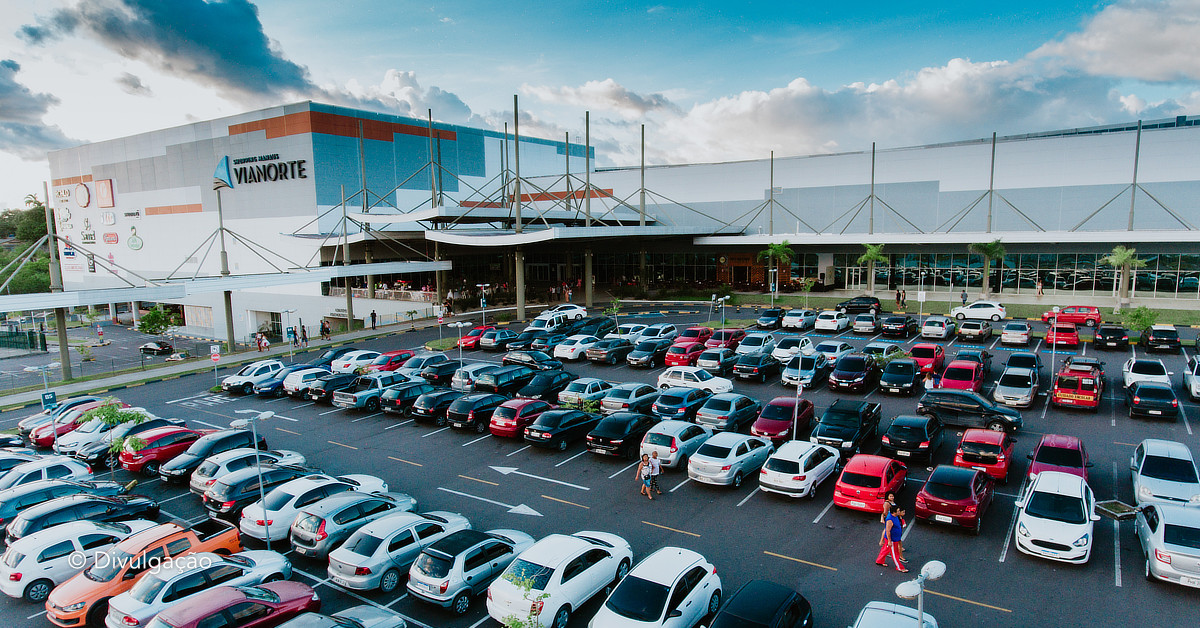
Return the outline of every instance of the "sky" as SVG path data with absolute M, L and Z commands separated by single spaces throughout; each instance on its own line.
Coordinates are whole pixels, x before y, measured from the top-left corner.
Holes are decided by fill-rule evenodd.
M 722 161 L 812 154 L 914 145 L 1200 113 L 1200 0 L 925 2 L 589 2 L 570 0 L 518 2 L 362 0 L 0 0 L 0 207 L 18 207 L 50 177 L 45 155 L 51 150 L 203 120 L 279 104 L 310 100 L 418 117 L 495 128 L 512 121 L 513 95 L 520 97 L 521 133 L 580 142 L 585 111 L 590 111 L 598 167 L 638 163 L 640 125 L 646 125 L 646 160 L 650 164 Z

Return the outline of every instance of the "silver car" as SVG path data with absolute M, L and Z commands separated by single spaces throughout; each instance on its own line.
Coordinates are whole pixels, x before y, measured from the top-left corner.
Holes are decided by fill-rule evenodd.
M 698 358 L 695 365 L 715 375 L 724 375 L 732 371 L 739 357 L 734 350 L 727 348 L 710 348 L 701 353 Z
M 451 534 L 426 548 L 414 562 L 409 571 L 408 592 L 418 599 L 446 608 L 451 608 L 460 615 L 468 612 L 472 598 L 485 590 L 509 565 L 516 557 L 534 544 L 534 540 L 529 534 L 515 530 L 498 529 L 485 532 L 466 530 Z
M 758 352 L 770 353 L 773 352 L 776 346 L 777 340 L 776 336 L 771 333 L 750 333 L 743 338 L 735 350 L 735 354 L 742 355 L 749 353 Z
M 755 475 L 774 451 L 774 448 L 768 440 L 753 436 L 731 432 L 722 432 L 715 435 L 702 445 L 690 459 L 688 463 L 688 474 L 690 479 L 708 484 L 727 485 L 738 488 L 746 477 Z
M 289 538 L 294 550 L 298 554 L 320 560 L 325 559 L 334 548 L 363 526 L 375 520 L 393 513 L 416 510 L 417 502 L 410 495 L 399 493 L 366 494 L 355 491 L 335 494 L 302 509 L 290 527 Z
M 1005 368 L 1001 375 L 993 392 L 993 400 L 1000 404 L 1022 408 L 1027 408 L 1033 405 L 1040 387 L 1038 372 L 1032 369 L 1015 367 Z
M 1176 504 L 1148 504 L 1137 510 L 1135 521 L 1135 531 L 1145 558 L 1145 575 L 1147 579 L 1158 579 L 1200 589 L 1200 509 Z
M 238 448 L 210 456 L 193 472 L 189 481 L 189 490 L 196 495 L 201 495 L 223 475 L 245 468 L 253 467 L 257 464 L 290 465 L 303 466 L 306 462 L 306 457 L 298 452 L 289 450 L 265 451 L 257 451 L 252 448 Z
M 472 392 L 474 389 L 474 383 L 476 378 L 483 373 L 504 368 L 499 364 L 476 363 L 464 366 L 458 369 L 453 375 L 451 381 L 451 389 L 464 392 Z
M 389 594 L 400 584 L 402 577 L 423 549 L 454 532 L 470 529 L 470 521 L 458 513 L 436 511 L 420 514 L 405 512 L 388 515 L 362 526 L 348 540 L 329 555 L 328 575 L 333 583 L 354 590 L 377 590 Z
M 658 390 L 648 384 L 634 383 L 624 383 L 609 389 L 601 399 L 600 411 L 604 414 L 611 414 L 617 412 L 649 412 L 650 407 L 658 396 Z
M 664 420 L 652 427 L 643 439 L 640 450 L 640 454 L 651 455 L 656 451 L 663 467 L 670 468 L 686 467 L 688 459 L 695 453 L 697 449 L 713 435 L 711 428 L 697 425 L 688 421 L 674 420 Z

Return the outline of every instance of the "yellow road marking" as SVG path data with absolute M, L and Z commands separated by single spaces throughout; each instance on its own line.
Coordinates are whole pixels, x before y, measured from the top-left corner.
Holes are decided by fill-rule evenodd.
M 1113 444 L 1124 446 L 1136 447 L 1137 445 L 1132 443 L 1118 442 L 1114 442 Z
M 930 590 L 926 587 L 925 592 L 934 595 L 962 602 L 987 608 L 1007 613 L 1013 612 L 1009 609 L 1008 609 L 959 597 Z
M 393 460 L 415 466 L 422 467 L 423 465 L 419 463 L 414 462 L 398 458 L 392 456 L 388 456 L 388 458 Z
M 290 430 L 284 428 L 276 427 L 275 429 L 279 431 L 295 435 L 301 435 L 300 433 Z
M 473 481 L 490 485 L 495 486 L 499 486 L 498 483 L 493 482 L 459 474 L 458 477 Z
M 543 498 L 565 504 L 575 506 L 579 508 L 586 509 L 590 509 L 590 507 L 579 504 L 569 501 L 553 497 L 546 495 L 541 495 Z
M 662 529 L 699 538 L 701 535 L 695 533 L 677 529 L 662 525 L 653 523 L 646 521 L 642 521 L 642 523 L 648 525 Z
M 126 388 L 128 388 L 140 386 L 144 385 L 146 382 L 134 382 L 136 383 L 131 383 L 126 386 Z
M 357 447 L 330 440 L 328 443 L 346 448 L 351 449 L 357 450 L 359 448 Z
M 768 551 L 764 551 L 764 554 L 787 560 L 821 568 L 833 571 L 838 571 L 837 568 L 810 561 L 797 558 Z

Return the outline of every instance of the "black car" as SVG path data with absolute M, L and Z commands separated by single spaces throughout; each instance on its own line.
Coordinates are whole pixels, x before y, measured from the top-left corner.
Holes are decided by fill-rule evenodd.
M 743 585 L 724 605 L 709 625 L 712 628 L 811 628 L 813 624 L 813 616 L 810 603 L 800 594 L 788 587 L 764 580 L 753 580 Z
M 626 359 L 627 364 L 632 367 L 643 367 L 652 369 L 663 363 L 667 351 L 673 343 L 671 338 L 658 338 L 660 339 L 641 340 L 636 344 L 631 352 L 627 354 Z
M 917 405 L 916 413 L 935 417 L 945 426 L 976 428 L 986 428 L 995 431 L 1006 431 L 1010 433 L 1020 429 L 1023 422 L 1018 410 L 996 404 L 971 391 L 950 389 L 927 390 Z
M 454 374 L 464 364 L 460 361 L 456 360 L 447 360 L 447 361 L 431 364 L 421 369 L 420 376 L 430 383 L 444 386 L 449 384 Z
M 514 365 L 503 367 L 480 374 L 475 377 L 473 387 L 475 392 L 485 392 L 512 395 L 529 384 L 537 373 L 526 366 Z
M 740 356 L 732 369 L 734 374 L 738 379 L 756 379 L 765 383 L 769 377 L 774 378 L 779 376 L 782 366 L 769 352 L 752 352 Z
M 504 395 L 492 393 L 477 392 L 465 395 L 455 400 L 448 408 L 446 414 L 446 420 L 453 427 L 471 429 L 480 434 L 488 432 L 492 415 L 498 406 L 509 399 Z
M 907 338 L 919 332 L 919 323 L 912 315 L 894 315 L 884 319 L 881 326 L 881 332 L 884 337 L 894 337 Z
M 542 447 L 554 448 L 564 452 L 572 441 L 582 439 L 596 427 L 601 419 L 600 415 L 576 410 L 550 410 L 541 413 L 535 421 L 525 429 L 524 440 L 531 444 Z
M 438 390 L 438 387 L 429 383 L 414 382 L 407 384 L 403 384 L 385 389 L 381 395 L 380 406 L 384 412 L 399 414 L 403 416 L 409 416 L 413 402 L 422 395 Z
M 82 520 L 106 522 L 140 519 L 155 520 L 159 513 L 159 505 L 155 500 L 143 495 L 122 495 L 108 496 L 84 494 L 77 494 L 53 499 L 28 508 L 15 517 L 7 527 L 6 539 L 9 544 L 31 534 L 62 523 Z
M 603 338 L 609 333 L 614 332 L 617 328 L 617 323 L 612 319 L 608 317 L 590 317 L 574 321 L 568 328 L 567 336 L 574 335 L 591 335 L 599 338 Z
M 1137 416 L 1157 418 L 1177 419 L 1179 414 L 1179 402 L 1171 386 L 1156 382 L 1141 381 L 1135 382 L 1125 389 L 1125 401 L 1130 418 Z
M 838 360 L 828 379 L 828 385 L 831 390 L 867 391 L 874 385 L 879 373 L 877 362 L 869 356 L 861 354 L 851 354 Z
M 138 484 L 136 480 L 126 484 L 110 481 L 82 481 L 58 479 L 56 480 L 42 480 L 20 485 L 0 491 L 0 522 L 10 521 L 19 513 L 28 508 L 50 500 L 71 495 L 83 494 L 107 496 L 112 496 L 125 494 Z
M 596 362 L 603 362 L 613 365 L 625 360 L 626 356 L 633 351 L 634 347 L 628 340 L 621 338 L 611 338 L 602 340 L 596 343 L 586 351 L 586 357 L 589 361 Z
M 175 351 L 172 345 L 168 343 L 160 341 L 155 341 L 153 342 L 149 342 L 139 346 L 139 351 L 144 355 L 169 355 Z
M 690 420 L 694 418 L 697 411 L 713 394 L 705 390 L 694 388 L 674 387 L 663 391 L 651 407 L 651 412 L 662 419 Z
M 526 386 L 517 391 L 516 396 L 523 398 L 533 398 L 556 402 L 558 394 L 578 377 L 571 373 L 559 370 L 538 373 Z
M 521 365 L 538 371 L 562 369 L 563 363 L 544 352 L 535 350 L 521 350 L 519 351 L 510 351 L 502 357 L 501 361 L 502 365 Z
M 409 414 L 416 422 L 432 422 L 441 427 L 447 424 L 446 412 L 451 404 L 466 393 L 452 390 L 438 389 L 422 395 L 415 399 L 409 410 Z
M 1155 325 L 1142 331 L 1138 345 L 1147 351 L 1151 350 L 1162 351 L 1179 352 L 1181 348 L 1181 340 L 1175 327 L 1170 325 Z
M 311 401 L 319 403 L 331 403 L 333 393 L 352 387 L 360 376 L 352 372 L 350 373 L 335 373 L 320 377 L 311 385 L 306 394 Z
M 186 451 L 160 466 L 159 475 L 164 482 L 182 483 L 187 481 L 191 473 L 202 464 L 205 459 L 213 455 L 234 449 L 256 447 L 252 431 L 243 429 L 229 429 L 206 434 L 190 445 Z M 268 447 L 264 436 L 258 435 L 257 448 L 261 451 L 266 451 Z
M 540 338 L 545 338 L 551 334 L 544 330 L 524 330 L 514 339 L 508 343 L 508 347 L 509 351 L 531 349 L 534 341 Z
M 762 312 L 756 321 L 756 326 L 761 329 L 776 329 L 781 327 L 782 321 L 785 314 L 784 310 L 780 308 L 770 308 Z
M 287 366 L 279 371 L 276 375 L 271 378 L 254 385 L 254 391 L 258 396 L 269 397 L 277 397 L 282 396 L 284 392 L 282 384 L 287 375 L 302 370 L 313 368 L 312 364 L 293 364 Z
M 886 431 L 881 437 L 881 446 L 878 454 L 904 460 L 912 458 L 926 460 L 931 460 L 933 455 L 943 444 L 944 430 L 937 418 L 927 415 L 918 416 L 902 415 L 894 418 Z
M 827 445 L 838 449 L 843 457 L 848 457 L 861 450 L 867 441 L 876 434 L 881 416 L 881 404 L 843 399 L 839 399 L 827 408 L 810 434 L 810 442 Z
M 205 491 L 202 501 L 209 517 L 228 521 L 236 524 L 244 507 L 259 500 L 261 495 L 269 493 L 276 487 L 297 478 L 319 473 L 319 470 L 302 466 L 280 465 L 264 465 L 260 468 L 250 467 L 237 470 L 221 476 Z M 259 480 L 261 474 L 262 486 L 260 493 Z
M 919 364 L 911 358 L 897 358 L 888 362 L 880 375 L 879 388 L 882 392 L 888 392 L 896 394 L 913 394 L 921 385 L 923 378 Z
M 345 354 L 359 349 L 352 347 L 341 347 L 326 350 L 317 358 L 310 361 L 311 366 L 316 367 L 321 367 L 330 368 L 333 361 Z
M 116 464 L 117 454 L 110 452 L 111 443 L 129 436 L 133 436 L 152 429 L 170 426 L 187 426 L 183 420 L 175 418 L 153 418 L 138 423 L 128 422 L 120 424 L 113 428 L 105 439 L 84 445 L 72 454 L 74 458 L 83 461 L 94 468 L 102 466 L 112 466 Z
M 661 420 L 657 417 L 633 412 L 617 412 L 602 419 L 586 437 L 587 451 L 598 454 L 624 457 L 628 459 L 634 459 L 639 452 L 642 439 L 651 428 Z
M 1107 324 L 1102 324 L 1096 329 L 1094 337 L 1093 344 L 1096 348 L 1128 349 L 1129 345 L 1128 331 L 1123 327 L 1117 325 Z
M 839 303 L 834 308 L 844 313 L 869 313 L 876 314 L 882 310 L 880 302 L 878 298 L 869 296 L 858 296 Z
M 529 348 L 534 350 L 546 352 L 552 352 L 555 347 L 567 338 L 566 334 L 556 331 L 543 336 L 538 337 L 531 342 Z
M 481 336 L 477 346 L 480 350 L 495 351 L 503 351 L 507 350 L 509 343 L 517 338 L 517 334 L 510 330 L 501 328 L 488 330 Z

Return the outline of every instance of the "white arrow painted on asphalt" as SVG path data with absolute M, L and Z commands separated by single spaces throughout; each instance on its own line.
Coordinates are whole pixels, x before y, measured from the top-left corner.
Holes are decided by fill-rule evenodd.
M 514 506 L 497 501 L 442 487 L 438 487 L 438 490 L 488 503 L 506 508 L 509 513 L 535 516 L 542 517 L 542 514 L 524 504 Z
M 553 483 L 578 489 L 587 491 L 591 488 L 555 479 L 535 475 L 519 471 L 518 468 L 497 466 L 491 466 L 490 468 L 504 475 L 508 475 L 513 474 L 540 480 Z

